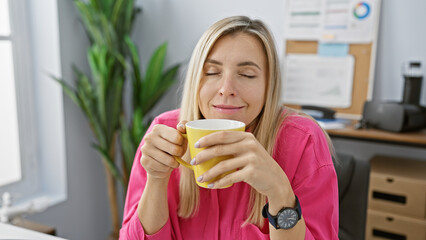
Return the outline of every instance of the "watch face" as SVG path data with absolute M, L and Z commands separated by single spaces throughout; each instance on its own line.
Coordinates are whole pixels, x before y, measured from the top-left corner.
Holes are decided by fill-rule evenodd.
M 295 226 L 298 220 L 298 215 L 296 211 L 294 209 L 288 208 L 289 209 L 284 209 L 278 216 L 277 220 L 278 224 L 281 229 L 289 229 Z

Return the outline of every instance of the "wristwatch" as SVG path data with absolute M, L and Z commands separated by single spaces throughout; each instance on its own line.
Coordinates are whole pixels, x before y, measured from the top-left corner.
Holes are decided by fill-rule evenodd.
M 296 206 L 295 208 L 285 207 L 280 210 L 276 216 L 272 216 L 269 212 L 269 203 L 266 204 L 263 209 L 262 212 L 263 217 L 268 219 L 272 226 L 276 229 L 290 229 L 294 227 L 301 218 L 302 212 L 297 196 L 295 196 L 296 200 Z

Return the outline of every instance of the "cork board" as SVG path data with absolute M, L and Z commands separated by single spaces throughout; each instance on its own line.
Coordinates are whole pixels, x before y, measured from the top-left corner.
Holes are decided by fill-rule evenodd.
M 352 92 L 352 97 L 351 106 L 348 108 L 332 108 L 338 113 L 356 115 L 362 115 L 363 107 L 364 103 L 368 97 L 369 78 L 370 72 L 372 49 L 372 42 L 367 44 L 349 44 L 349 54 L 353 56 L 355 61 L 354 66 L 354 72 Z M 308 41 L 286 40 L 286 54 L 317 54 L 318 48 L 318 41 Z M 293 108 L 300 109 L 299 105 L 285 105 Z

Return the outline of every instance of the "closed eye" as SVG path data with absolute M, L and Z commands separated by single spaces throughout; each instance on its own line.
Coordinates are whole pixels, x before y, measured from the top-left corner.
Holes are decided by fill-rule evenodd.
M 206 71 L 205 76 L 212 76 L 220 74 L 219 72 L 207 72 Z
M 255 75 L 241 74 L 239 75 L 246 78 L 252 79 L 256 77 Z

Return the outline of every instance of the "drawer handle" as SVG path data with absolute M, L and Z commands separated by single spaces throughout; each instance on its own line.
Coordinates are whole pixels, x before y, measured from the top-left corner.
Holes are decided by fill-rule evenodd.
M 406 202 L 406 197 L 404 196 L 392 194 L 382 193 L 384 192 L 373 191 L 373 197 L 374 199 L 378 199 L 382 200 L 395 202 L 398 203 L 405 204 Z
M 394 233 L 387 232 L 376 229 L 373 229 L 373 236 L 380 237 L 388 239 L 397 240 L 407 240 L 407 238 L 406 236 Z
M 376 229 L 373 229 L 373 236 L 379 237 L 387 239 L 396 240 L 406 240 L 407 238 L 406 236 L 398 234 L 388 232 Z
M 392 178 L 388 178 L 385 180 L 389 183 L 395 182 L 394 181 L 394 179 Z

